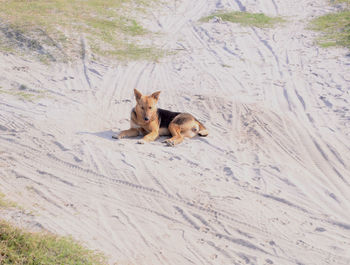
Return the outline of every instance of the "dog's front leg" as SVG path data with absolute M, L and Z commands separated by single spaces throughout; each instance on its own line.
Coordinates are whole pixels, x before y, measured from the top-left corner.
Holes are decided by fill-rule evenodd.
M 157 139 L 159 135 L 159 131 L 157 130 L 158 131 L 153 131 L 143 137 L 143 139 L 139 140 L 138 143 L 140 144 L 144 144 L 144 143 L 153 141 Z
M 113 135 L 112 138 L 119 139 L 121 139 L 125 137 L 135 137 L 139 135 L 140 133 L 139 128 L 131 128 L 127 130 L 125 130 L 119 133 L 119 135 Z

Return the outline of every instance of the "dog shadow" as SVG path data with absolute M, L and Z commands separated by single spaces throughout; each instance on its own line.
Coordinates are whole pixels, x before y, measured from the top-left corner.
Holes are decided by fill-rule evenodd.
M 115 141 L 117 140 L 111 137 L 114 135 L 118 135 L 119 133 L 120 132 L 115 132 L 111 130 L 107 130 L 109 131 L 93 132 L 77 132 L 77 134 L 82 135 L 91 135 L 106 139 L 111 141 Z
M 121 141 L 117 139 L 112 137 L 112 136 L 116 136 L 119 135 L 120 131 L 116 132 L 111 130 L 106 130 L 108 131 L 94 132 L 87 132 L 83 131 L 81 132 L 77 132 L 78 135 L 90 135 L 95 136 L 106 139 L 110 141 Z M 155 143 L 156 142 L 164 143 L 165 140 L 170 138 L 170 136 L 160 136 L 156 139 Z M 207 140 L 202 137 L 201 137 L 198 136 L 193 138 L 203 142 L 204 142 L 210 145 Z M 143 138 L 143 136 L 136 136 L 138 137 L 124 138 L 127 139 L 133 139 L 136 141 L 137 141 Z

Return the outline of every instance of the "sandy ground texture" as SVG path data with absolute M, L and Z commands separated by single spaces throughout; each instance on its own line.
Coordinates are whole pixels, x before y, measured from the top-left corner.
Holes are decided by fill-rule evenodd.
M 161 33 L 157 41 L 162 47 L 177 52 L 157 62 L 133 62 L 110 65 L 84 60 L 73 65 L 45 66 L 10 55 L 0 55 L 0 78 L 2 90 L 23 84 L 21 89 L 38 96 L 31 102 L 6 93 L 0 93 L 0 191 L 34 213 L 28 217 L 19 213 L 5 215 L 8 219 L 41 227 L 62 235 L 72 235 L 92 248 L 101 250 L 109 256 L 111 263 L 128 264 L 350 264 L 350 59 L 345 49 L 321 49 L 314 44 L 316 33 L 306 30 L 307 22 L 314 17 L 332 11 L 326 1 L 242 0 L 229 1 L 221 0 L 167 1 L 143 23 L 150 29 Z M 153 143 L 138 146 L 137 139 L 113 140 L 111 135 L 129 127 L 130 110 L 134 104 L 133 91 L 135 87 L 146 94 L 162 89 L 159 106 L 170 110 L 191 112 L 208 127 L 209 137 L 189 140 L 174 148 L 163 145 L 164 137 Z M 199 23 L 198 19 L 220 9 L 248 11 L 284 16 L 289 22 L 271 29 L 260 29 L 222 22 Z

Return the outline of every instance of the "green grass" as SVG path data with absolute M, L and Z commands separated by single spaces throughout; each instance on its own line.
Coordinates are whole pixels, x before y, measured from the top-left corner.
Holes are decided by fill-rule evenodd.
M 93 41 L 92 44 L 97 52 L 101 55 L 111 54 L 124 59 L 128 59 L 127 52 L 130 48 L 128 43 L 137 41 L 136 37 L 142 36 L 150 33 L 132 17 L 131 13 L 145 12 L 143 8 L 149 5 L 156 0 L 147 1 L 143 0 L 47 0 L 25 1 L 2 0 L 0 6 L 0 21 L 6 22 L 7 26 L 4 30 L 8 35 L 23 39 L 22 35 L 26 37 L 25 41 L 27 46 L 31 48 L 36 49 L 39 54 L 49 54 L 48 57 L 61 53 L 69 57 L 81 54 L 80 37 L 84 36 Z M 131 54 L 129 59 L 136 59 L 153 58 L 153 56 L 143 55 L 146 53 L 152 53 L 154 48 L 140 46 L 132 44 L 139 49 L 137 55 Z M 0 46 L 9 49 L 12 45 L 5 45 L 4 43 Z M 32 48 L 31 41 L 34 44 Z
M 327 14 L 316 18 L 311 21 L 309 27 L 311 29 L 322 33 L 321 37 L 319 37 L 317 41 L 320 46 L 323 47 L 341 46 L 346 47 L 350 49 L 350 10 L 344 10 L 339 12 Z M 350 1 L 345 1 L 341 1 L 349 3 Z
M 100 253 L 87 249 L 69 237 L 61 237 L 48 233 L 32 233 L 15 227 L 7 222 L 0 220 L 0 265 L 22 265 L 26 264 L 31 265 L 61 264 L 74 265 L 98 265 L 106 264 L 106 258 Z M 5 199 L 5 195 L 0 192 L 0 209 L 16 207 L 18 208 L 18 204 Z
M 260 13 L 237 12 L 224 12 L 220 13 L 216 13 L 206 17 L 203 18 L 199 21 L 206 22 L 207 22 L 215 17 L 219 17 L 220 18 L 224 21 L 232 22 L 233 23 L 237 23 L 243 26 L 247 26 L 263 28 L 272 27 L 278 23 L 284 22 L 284 19 L 280 17 L 270 17 L 264 14 Z
M 60 237 L 46 233 L 31 233 L 15 227 L 4 221 L 0 221 L 0 264 L 5 264 L 20 265 L 27 264 L 36 265 L 53 264 L 78 265 L 89 265 L 106 264 L 105 258 L 100 254 L 85 248 L 70 238 L 66 237 Z

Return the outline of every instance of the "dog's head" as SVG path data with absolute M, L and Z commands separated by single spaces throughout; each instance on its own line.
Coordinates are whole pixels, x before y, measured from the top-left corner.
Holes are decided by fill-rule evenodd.
M 157 114 L 157 107 L 156 105 L 158 101 L 160 93 L 162 92 L 158 91 L 148 96 L 145 96 L 140 93 L 137 89 L 134 89 L 134 92 L 137 104 L 135 108 L 136 114 L 137 112 L 138 117 L 142 117 L 143 121 L 147 123 L 154 119 Z

